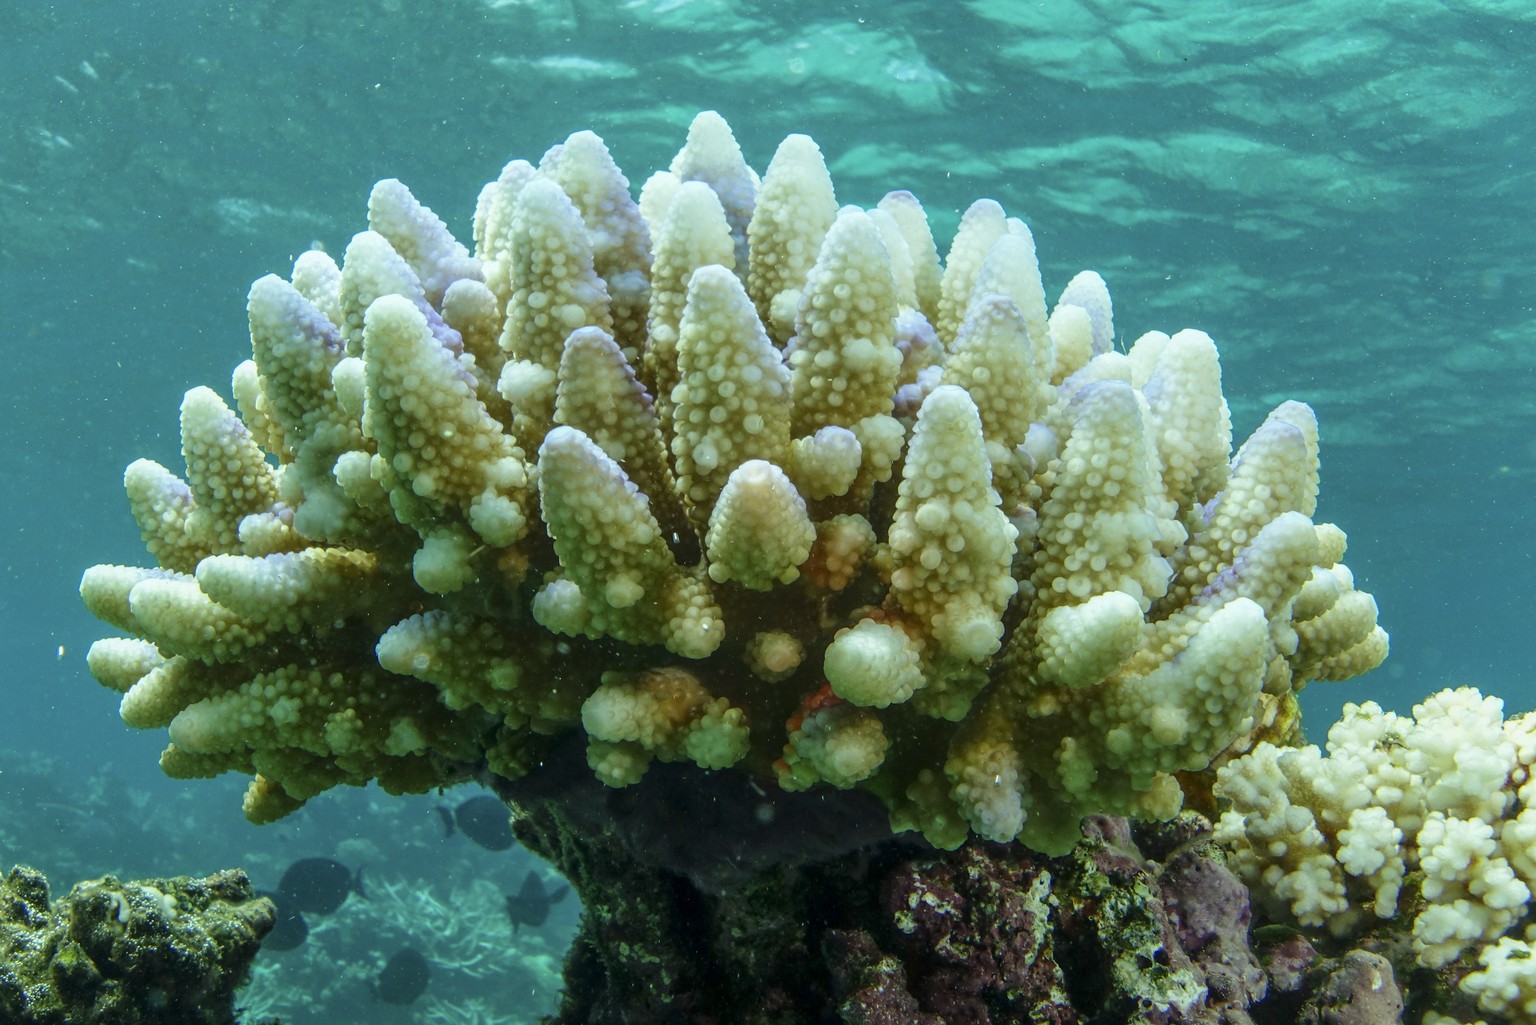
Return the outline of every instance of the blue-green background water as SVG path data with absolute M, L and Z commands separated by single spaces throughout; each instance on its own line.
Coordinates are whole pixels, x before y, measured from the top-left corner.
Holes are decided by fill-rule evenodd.
M 532 157 L 582 127 L 601 133 L 636 187 L 675 153 L 696 110 L 720 109 L 759 171 L 785 133 L 808 132 L 822 145 L 843 202 L 871 204 L 892 187 L 917 193 L 944 239 L 970 200 L 990 195 L 1034 228 L 1051 296 L 1080 268 L 1098 269 L 1110 283 L 1120 338 L 1197 326 L 1216 338 L 1239 437 L 1284 397 L 1312 402 L 1324 427 L 1322 516 L 1346 527 L 1356 581 L 1377 596 L 1394 648 L 1386 667 L 1358 681 L 1308 690 L 1309 723 L 1326 724 L 1344 701 L 1372 698 L 1403 710 L 1439 686 L 1475 683 L 1522 711 L 1536 704 L 1531 658 L 1536 572 L 1536 5 L 1528 1 L 1350 3 L 1072 0 L 741 4 L 717 0 L 475 0 L 203 4 L 86 0 L 54 5 L 8 1 L 0 41 L 0 495 L 0 696 L 0 861 L 39 864 L 62 886 L 89 874 L 204 872 L 242 861 L 265 886 L 296 856 L 339 855 L 397 893 L 350 904 L 300 951 L 268 958 L 253 996 L 296 1022 L 372 1017 L 363 981 L 435 914 L 418 892 L 455 910 L 457 967 L 440 970 L 426 999 L 382 1021 L 515 1021 L 547 1000 L 574 909 L 512 943 L 498 895 L 516 889 L 529 859 L 442 841 L 429 799 L 386 801 L 373 792 L 329 795 L 280 825 L 257 831 L 238 816 L 239 781 L 171 784 L 154 767 L 163 737 L 128 734 L 82 660 L 101 628 L 80 609 L 74 588 L 85 565 L 144 558 L 119 485 L 123 466 L 140 454 L 179 466 L 176 408 L 186 388 L 208 382 L 226 393 L 230 369 L 247 354 L 245 289 L 318 239 L 336 253 L 365 222 L 364 198 L 375 179 L 400 177 L 465 239 L 476 193 L 511 156 Z

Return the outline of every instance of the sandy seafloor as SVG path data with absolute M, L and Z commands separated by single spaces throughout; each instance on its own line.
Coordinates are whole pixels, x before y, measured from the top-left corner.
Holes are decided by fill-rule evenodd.
M 297 952 L 265 958 L 248 1001 L 289 1021 L 511 1022 L 555 999 L 559 959 L 578 910 L 568 901 L 545 928 L 511 936 L 499 899 L 520 883 L 530 857 L 443 838 L 433 806 L 463 797 L 387 800 L 374 791 L 327 795 L 276 827 L 249 827 L 237 812 L 241 780 L 172 784 L 154 768 L 163 737 L 129 734 L 82 663 L 101 629 L 79 606 L 75 591 L 85 565 L 143 558 L 119 485 L 122 466 L 141 454 L 177 466 L 176 406 L 186 388 L 206 382 L 222 390 L 247 348 L 244 301 L 248 283 L 318 241 L 337 254 L 363 222 L 369 185 L 398 176 L 465 238 L 476 192 L 512 156 L 532 157 L 582 127 L 601 133 L 635 185 L 671 158 L 698 108 L 720 109 L 759 171 L 785 133 L 808 132 L 823 146 L 842 201 L 870 205 L 891 187 L 916 192 L 945 240 L 970 200 L 990 195 L 1033 227 L 1051 297 L 1077 269 L 1096 268 L 1111 284 L 1119 339 L 1198 326 L 1217 339 L 1238 438 L 1284 397 L 1311 402 L 1323 423 L 1322 517 L 1346 527 L 1356 582 L 1376 595 L 1394 647 L 1387 665 L 1363 679 L 1307 691 L 1307 713 L 1318 734 L 1345 701 L 1372 699 L 1402 710 L 1442 685 L 1476 684 L 1522 711 L 1536 703 L 1530 651 L 1536 590 L 1536 114 L 1536 7 L 1522 0 L 1362 4 L 964 0 L 746 4 L 717 0 L 444 0 L 439 4 L 80 0 L 12 5 L 0 43 L 0 378 L 0 629 L 4 710 L 0 717 L 0 863 L 35 863 L 62 885 L 98 873 L 175 874 L 244 863 L 267 886 L 293 858 L 322 854 L 366 867 L 376 898 L 350 902 Z M 361 1002 L 366 978 L 406 942 L 446 965 L 421 1003 L 399 1010 Z

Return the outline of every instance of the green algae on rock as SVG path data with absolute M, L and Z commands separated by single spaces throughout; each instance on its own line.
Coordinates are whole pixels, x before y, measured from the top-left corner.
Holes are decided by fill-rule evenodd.
M 235 992 L 244 982 L 264 936 L 274 924 L 272 903 L 256 897 L 246 874 L 235 869 L 207 877 L 121 881 L 111 876 L 77 884 L 67 895 L 50 903 L 48 881 L 36 870 L 16 866 L 0 883 L 0 1018 L 13 1025 L 233 1025 Z

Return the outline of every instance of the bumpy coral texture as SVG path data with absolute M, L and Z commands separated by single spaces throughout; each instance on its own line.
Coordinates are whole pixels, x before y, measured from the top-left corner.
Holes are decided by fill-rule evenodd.
M 154 566 L 94 566 L 81 583 L 90 610 L 128 636 L 100 641 L 89 662 L 133 726 L 170 730 L 162 767 L 176 777 L 248 774 L 247 816 L 269 822 L 338 783 L 418 792 L 488 771 L 512 779 L 531 770 L 560 735 L 586 727 L 593 770 L 613 786 L 637 780 L 655 758 L 778 774 L 786 787 L 863 787 L 887 803 L 893 824 L 952 848 L 970 832 L 1061 852 L 1089 811 L 1167 818 L 1182 805 L 1178 773 L 1199 772 L 1294 721 L 1294 695 L 1308 680 L 1345 678 L 1375 666 L 1387 651 L 1370 596 L 1353 589 L 1338 528 L 1316 523 L 1317 425 L 1306 405 L 1283 404 L 1234 454 L 1215 345 L 1202 332 L 1149 333 L 1118 353 L 1107 287 L 1084 271 L 1049 310 L 1030 231 L 990 199 L 971 206 L 943 262 L 919 201 L 896 190 L 868 209 L 838 205 L 820 151 L 805 137 L 788 138 L 760 180 L 719 115 L 700 114 L 672 167 L 652 177 L 636 200 L 598 137 L 578 132 L 535 165 L 515 159 L 478 196 L 472 252 L 398 182 L 381 182 L 341 265 L 317 250 L 250 289 L 251 358 L 233 376 L 238 414 L 210 388 L 193 389 L 182 408 L 183 477 L 147 460 L 130 466 L 124 483 Z
M 1214 793 L 1228 804 L 1216 833 L 1234 852 L 1234 865 L 1276 919 L 1351 937 L 1400 916 L 1418 964 L 1438 969 L 1460 960 L 1482 966 L 1463 977 L 1459 987 L 1485 1010 L 1528 1021 L 1536 1008 L 1536 927 L 1517 937 L 1517 926 L 1527 921 L 1536 867 L 1536 712 L 1504 719 L 1502 701 L 1466 687 L 1439 692 L 1413 708 L 1412 717 L 1385 711 L 1374 702 L 1348 706 L 1329 732 L 1327 754 L 1314 746 L 1286 749 L 1263 743 L 1220 769 Z
M 5 950 L 5 969 L 0 974 L 0 1019 L 10 1025 L 58 1025 L 62 1023 L 156 1023 L 160 1025 L 205 1025 L 236 1021 L 236 996 L 276 919 L 273 903 L 257 896 L 246 874 L 236 868 L 205 877 L 122 881 L 110 875 L 74 885 L 65 896 L 50 900 L 48 880 L 34 869 L 16 865 L 0 881 L 0 949 Z

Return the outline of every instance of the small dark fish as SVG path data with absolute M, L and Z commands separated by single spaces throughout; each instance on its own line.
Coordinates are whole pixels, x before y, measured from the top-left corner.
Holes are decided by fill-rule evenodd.
M 463 801 L 454 811 L 454 817 L 459 829 L 469 838 L 484 848 L 495 851 L 507 850 L 513 846 L 514 841 L 508 808 L 498 798 L 488 795 L 480 795 Z
M 453 815 L 452 811 L 447 807 L 443 805 L 437 805 L 433 809 L 440 818 L 444 832 L 443 836 L 445 839 L 452 836 L 455 831 Z
M 395 1005 L 407 1005 L 415 1001 L 426 991 L 430 978 L 430 965 L 426 957 L 413 948 L 407 947 L 392 956 L 380 972 L 376 982 L 370 986 L 376 999 Z
M 318 914 L 330 914 L 338 910 L 350 893 L 354 892 L 366 899 L 361 869 L 354 873 L 339 862 L 325 858 L 306 858 L 294 862 L 283 875 L 278 891 L 286 903 L 297 911 Z
M 271 900 L 275 906 L 276 918 L 274 927 L 261 942 L 262 949 L 273 951 L 285 951 L 294 949 L 305 942 L 309 931 L 307 923 L 301 913 L 281 894 L 264 891 L 257 891 L 257 895 Z
M 569 886 L 564 884 L 553 890 L 547 890 L 541 877 L 534 871 L 530 869 L 518 894 L 506 896 L 506 910 L 516 935 L 521 925 L 525 925 L 536 928 L 543 925 L 547 920 L 551 907 L 565 898 L 569 892 Z

